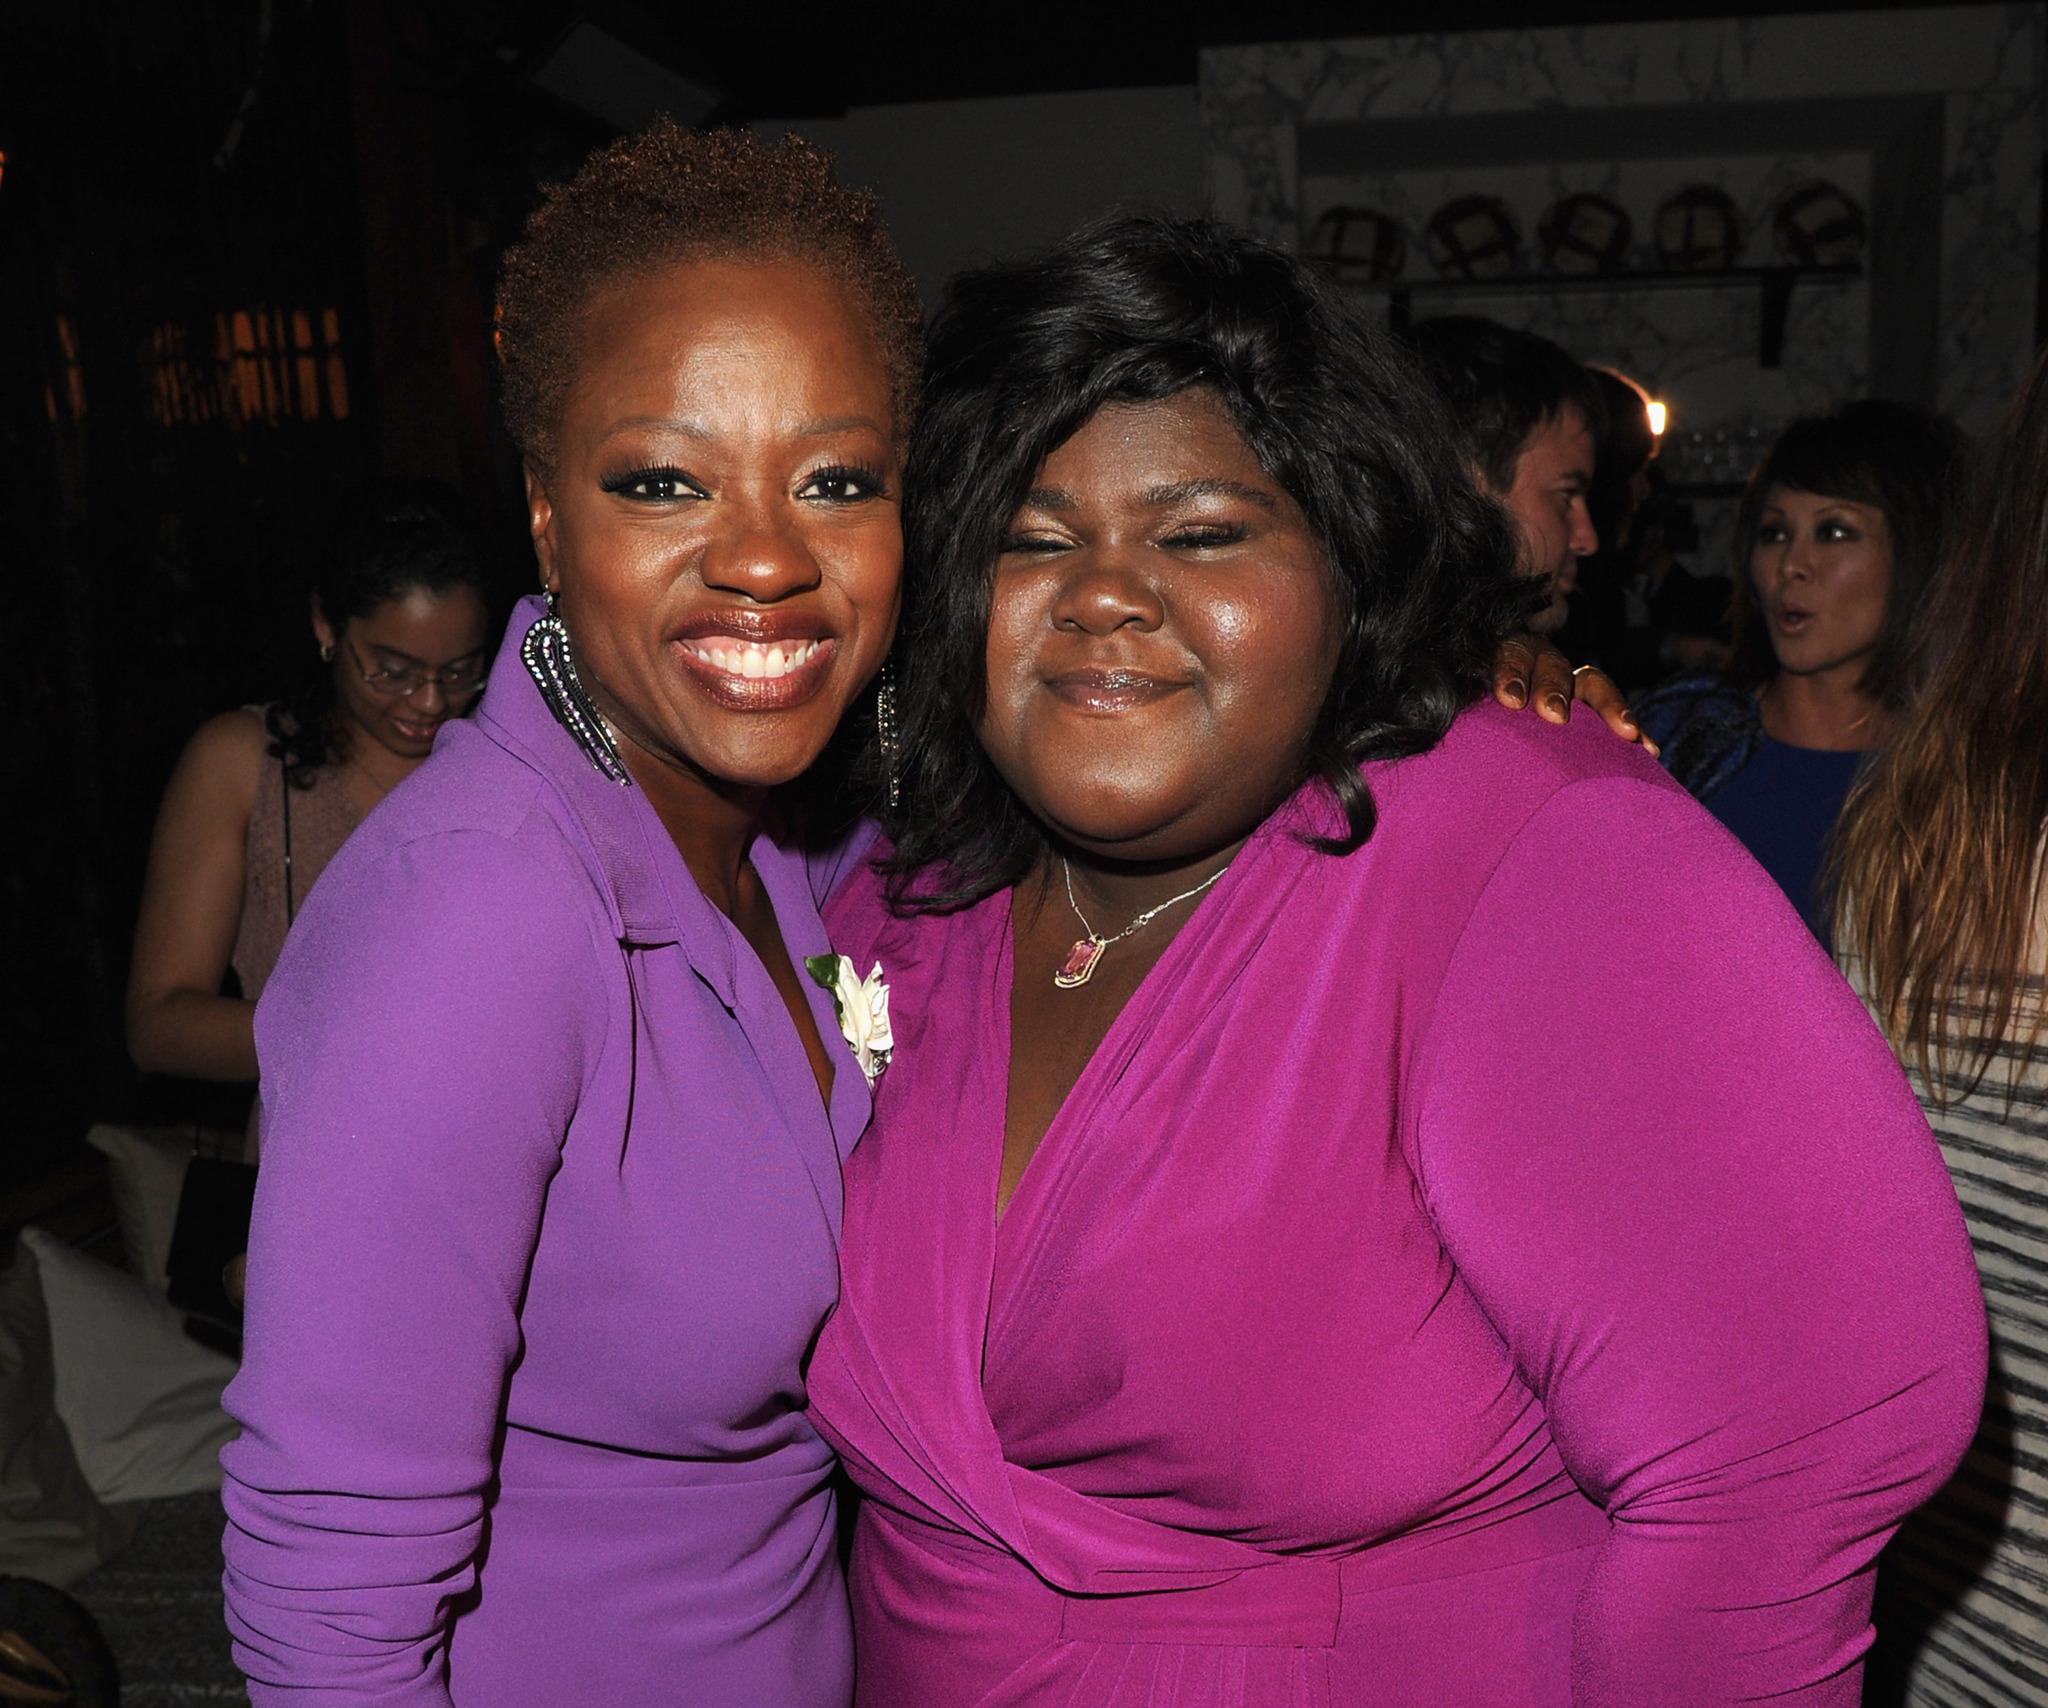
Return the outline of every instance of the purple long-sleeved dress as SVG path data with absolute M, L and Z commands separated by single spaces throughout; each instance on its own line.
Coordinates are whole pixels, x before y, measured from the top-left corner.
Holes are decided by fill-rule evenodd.
M 226 1402 L 245 1432 L 225 1450 L 229 1619 L 254 1701 L 469 1708 L 690 1705 L 844 1708 L 852 1672 L 826 1447 L 805 1417 L 804 1356 L 836 1295 L 842 1160 L 870 1114 L 864 1078 L 846 1055 L 827 1110 L 786 1007 L 749 946 L 700 893 L 642 794 L 604 780 L 547 712 L 516 654 L 532 601 L 513 622 L 476 720 L 444 728 L 433 757 L 354 834 L 308 899 L 257 1014 L 266 1136 L 251 1244 L 246 1360 Z M 762 839 L 752 853 L 793 957 L 826 951 L 813 888 L 830 876 Z M 840 1046 L 828 998 L 806 984 L 820 1033 Z
M 1254 837 L 1141 984 L 1063 1104 L 997 1225 L 1012 987 L 1008 894 L 947 918 L 894 919 L 863 872 L 826 909 L 837 947 L 889 981 L 896 1056 L 877 1088 L 875 1124 L 849 1162 L 841 1301 L 810 1368 L 814 1412 L 865 1490 L 851 1576 L 862 1708 L 1667 1708 L 1757 1700 L 1854 1708 L 1875 1556 L 1898 1519 L 1939 1484 L 1969 1440 L 1984 1390 L 1984 1311 L 1957 1202 L 1925 1123 L 1884 1042 L 1773 882 L 1651 762 L 1579 717 L 1566 732 L 1481 704 L 1432 753 L 1370 770 L 1383 817 L 1363 850 L 1335 859 L 1301 844 L 1307 793 Z

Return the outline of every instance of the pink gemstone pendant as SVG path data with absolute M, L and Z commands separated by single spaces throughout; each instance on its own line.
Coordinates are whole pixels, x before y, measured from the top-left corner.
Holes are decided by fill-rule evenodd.
M 1056 988 L 1073 989 L 1087 984 L 1107 944 L 1101 940 L 1090 937 L 1075 942 L 1054 977 Z

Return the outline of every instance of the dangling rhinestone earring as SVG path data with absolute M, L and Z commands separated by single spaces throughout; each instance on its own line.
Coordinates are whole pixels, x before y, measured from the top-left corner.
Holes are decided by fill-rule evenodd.
M 892 811 L 899 806 L 900 782 L 898 762 L 899 748 L 899 731 L 893 661 L 885 661 L 880 675 L 876 709 L 877 738 L 884 765 L 887 804 Z
M 581 683 L 573 661 L 568 632 L 557 612 L 558 595 L 553 591 L 543 593 L 547 612 L 529 628 L 521 646 L 521 657 L 550 710 L 602 774 L 624 787 L 632 781 L 606 722 Z

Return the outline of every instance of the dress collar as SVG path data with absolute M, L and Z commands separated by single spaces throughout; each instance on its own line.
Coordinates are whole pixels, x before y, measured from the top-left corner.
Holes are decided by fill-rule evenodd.
M 527 629 L 545 613 L 541 599 L 530 596 L 518 602 L 493 665 L 477 720 L 489 736 L 542 775 L 565 810 L 565 824 L 600 883 L 619 941 L 643 947 L 680 943 L 694 967 L 729 1008 L 735 1003 L 735 954 L 727 924 L 702 894 L 642 791 L 636 785 L 615 783 L 601 773 L 549 709 L 519 654 Z M 784 857 L 764 836 L 754 853 L 756 865 Z
M 549 710 L 519 653 L 526 631 L 545 611 L 540 598 L 522 599 L 512 614 L 476 718 L 484 734 L 540 775 L 561 807 L 561 822 L 598 884 L 620 942 L 641 948 L 678 944 L 694 971 L 729 1012 L 762 1015 L 773 1030 L 786 1030 L 794 1064 L 787 1082 L 792 1126 L 803 1131 L 815 1124 L 823 1149 L 811 1160 L 830 1222 L 839 1226 L 837 1167 L 867 1125 L 871 1109 L 869 1089 L 849 1049 L 844 1051 L 830 996 L 799 976 L 815 1025 L 838 1057 L 830 1108 L 818 1103 L 807 1060 L 777 994 L 731 922 L 704 896 L 641 788 L 606 778 Z M 747 855 L 774 904 L 787 951 L 801 973 L 803 958 L 829 950 L 805 856 L 762 833 Z

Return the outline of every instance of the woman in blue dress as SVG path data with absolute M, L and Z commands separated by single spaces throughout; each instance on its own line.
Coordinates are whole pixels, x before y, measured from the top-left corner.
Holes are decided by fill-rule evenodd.
M 1636 714 L 1673 774 L 1741 840 L 1823 939 L 1826 913 L 1817 889 L 1826 839 L 1866 755 L 1883 747 L 1909 692 L 1907 632 L 1941 558 L 1943 535 L 1959 492 L 1965 441 L 1951 423 L 1910 405 L 1869 399 L 1797 421 L 1783 432 L 1747 483 L 1738 519 L 1733 658 L 1725 671 L 1672 682 L 1642 699 Z

